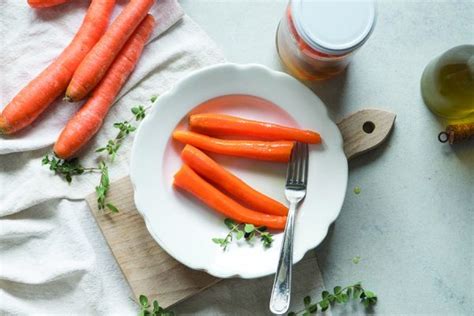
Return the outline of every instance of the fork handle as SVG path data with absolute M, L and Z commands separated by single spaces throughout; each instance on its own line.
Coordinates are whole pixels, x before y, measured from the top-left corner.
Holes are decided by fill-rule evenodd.
M 298 203 L 291 201 L 289 209 L 284 233 L 283 240 L 278 266 L 273 285 L 269 307 L 272 313 L 277 314 L 283 314 L 288 311 L 290 302 L 291 292 L 292 267 L 293 263 L 293 241 L 294 233 L 295 211 Z

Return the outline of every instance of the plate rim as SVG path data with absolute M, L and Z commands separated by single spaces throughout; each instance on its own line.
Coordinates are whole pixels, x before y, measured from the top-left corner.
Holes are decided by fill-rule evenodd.
M 325 103 L 308 87 L 293 77 L 286 73 L 271 69 L 263 65 L 254 63 L 242 64 L 225 62 L 208 66 L 190 72 L 184 77 L 180 79 L 168 90 L 159 96 L 159 97 L 153 104 L 150 112 L 139 125 L 136 132 L 131 149 L 130 163 L 129 168 L 130 172 L 129 176 L 132 184 L 134 201 L 137 210 L 144 220 L 147 230 L 158 245 L 169 255 L 182 264 L 192 269 L 205 272 L 213 276 L 220 278 L 232 278 L 253 279 L 273 274 L 277 271 L 272 271 L 265 273 L 241 273 L 233 272 L 225 273 L 221 270 L 206 266 L 198 266 L 182 259 L 166 246 L 155 233 L 151 227 L 150 222 L 146 214 L 142 209 L 144 205 L 138 200 L 139 191 L 134 174 L 135 174 L 138 146 L 136 141 L 140 136 L 145 126 L 149 123 L 159 110 L 165 104 L 167 99 L 174 95 L 180 88 L 183 85 L 194 76 L 200 75 L 222 68 L 227 68 L 239 71 L 252 71 L 254 70 L 266 72 L 269 76 L 295 81 L 303 87 L 311 92 L 323 105 L 323 111 L 326 118 L 336 127 L 338 138 L 337 143 L 339 144 L 338 149 L 340 149 L 345 157 L 343 150 L 343 140 L 342 135 L 337 125 L 330 117 Z M 335 221 L 340 213 L 345 199 L 343 198 L 339 204 L 338 209 L 333 218 L 328 221 L 325 229 L 320 238 L 315 238 L 313 242 L 308 244 L 302 252 L 297 254 L 294 253 L 293 264 L 298 263 L 304 256 L 309 251 L 317 247 L 327 236 L 329 228 Z M 346 158 L 345 171 L 344 197 L 346 195 L 348 182 L 348 163 Z

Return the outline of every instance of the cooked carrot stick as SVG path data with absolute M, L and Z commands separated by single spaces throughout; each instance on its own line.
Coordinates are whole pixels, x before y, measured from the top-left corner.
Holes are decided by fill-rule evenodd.
M 279 162 L 288 162 L 290 157 L 294 142 L 288 141 L 258 141 L 236 140 L 226 140 L 214 138 L 194 132 L 184 131 L 174 131 L 173 134 L 174 139 L 185 144 L 189 144 L 204 150 L 225 155 L 235 156 L 255 159 Z
M 243 203 L 254 210 L 269 214 L 275 215 L 286 216 L 289 209 L 279 202 L 257 191 L 248 185 L 243 181 L 228 171 L 200 150 L 190 145 L 186 145 L 181 154 L 182 161 L 202 177 L 216 185 L 238 201 Z
M 281 230 L 285 228 L 286 216 L 279 216 L 266 214 L 254 211 L 244 207 L 214 187 L 203 179 L 187 165 L 183 165 L 174 177 L 174 185 L 187 191 L 218 212 L 241 223 L 249 223 L 258 226 L 267 226 L 268 228 Z
M 66 91 L 66 100 L 71 102 L 80 100 L 86 97 L 100 81 L 106 73 L 108 69 L 123 46 L 134 31 L 147 14 L 155 0 L 131 0 L 113 22 L 102 38 L 87 55 L 76 70 Z
M 115 0 L 93 0 L 88 10 L 81 27 L 72 41 L 55 61 L 42 72 L 17 94 L 14 98 L 4 109 L 0 116 L 0 134 L 11 134 L 18 131 L 32 123 L 54 100 L 63 93 L 72 77 L 75 70 L 84 57 L 103 35 L 107 27 L 109 18 L 115 4 Z
M 313 144 L 320 143 L 321 139 L 318 133 L 311 131 L 292 128 L 270 123 L 246 119 L 228 115 L 208 113 L 200 114 L 191 115 L 189 119 L 189 124 L 192 129 L 205 134 L 210 134 L 216 136 L 225 136 L 229 135 L 238 136 L 248 136 L 256 138 L 260 138 L 270 140 L 290 140 Z
M 69 121 L 61 133 L 54 147 L 54 151 L 57 156 L 64 159 L 70 158 L 82 148 L 93 136 L 100 128 L 104 119 L 108 112 L 116 96 L 122 87 L 128 77 L 133 70 L 153 29 L 155 22 L 154 18 L 148 14 L 129 39 L 109 69 L 106 75 L 93 92 L 92 95 L 86 103 Z
M 44 8 L 51 7 L 62 4 L 69 1 L 70 0 L 28 0 L 28 4 L 33 8 Z

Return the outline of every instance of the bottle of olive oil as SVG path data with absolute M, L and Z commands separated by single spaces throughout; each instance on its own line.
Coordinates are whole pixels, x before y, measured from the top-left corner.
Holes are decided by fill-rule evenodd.
M 474 117 L 474 45 L 462 45 L 453 48 L 431 61 L 426 67 L 423 73 L 421 81 L 421 90 L 424 101 L 431 111 L 441 117 L 451 120 L 455 120 L 470 117 Z

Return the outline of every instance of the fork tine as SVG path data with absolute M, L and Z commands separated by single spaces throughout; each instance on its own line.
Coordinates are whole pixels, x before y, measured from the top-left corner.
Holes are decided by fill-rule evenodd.
M 295 143 L 292 149 L 290 160 L 287 170 L 287 177 L 286 181 L 287 185 L 295 183 L 294 182 L 297 169 L 296 170 L 297 164 L 297 156 L 298 158 L 297 151 L 297 143 Z
M 309 158 L 308 148 L 308 144 L 302 144 L 302 153 L 301 157 L 302 161 L 302 169 L 303 167 L 301 182 L 304 185 L 308 184 L 307 183 L 308 166 Z
M 301 148 L 302 150 L 301 144 L 302 143 L 298 142 L 296 144 L 297 147 L 296 156 L 297 163 L 296 161 L 296 167 L 295 184 L 300 184 L 301 178 L 301 173 L 303 170 L 303 166 L 301 163 Z

